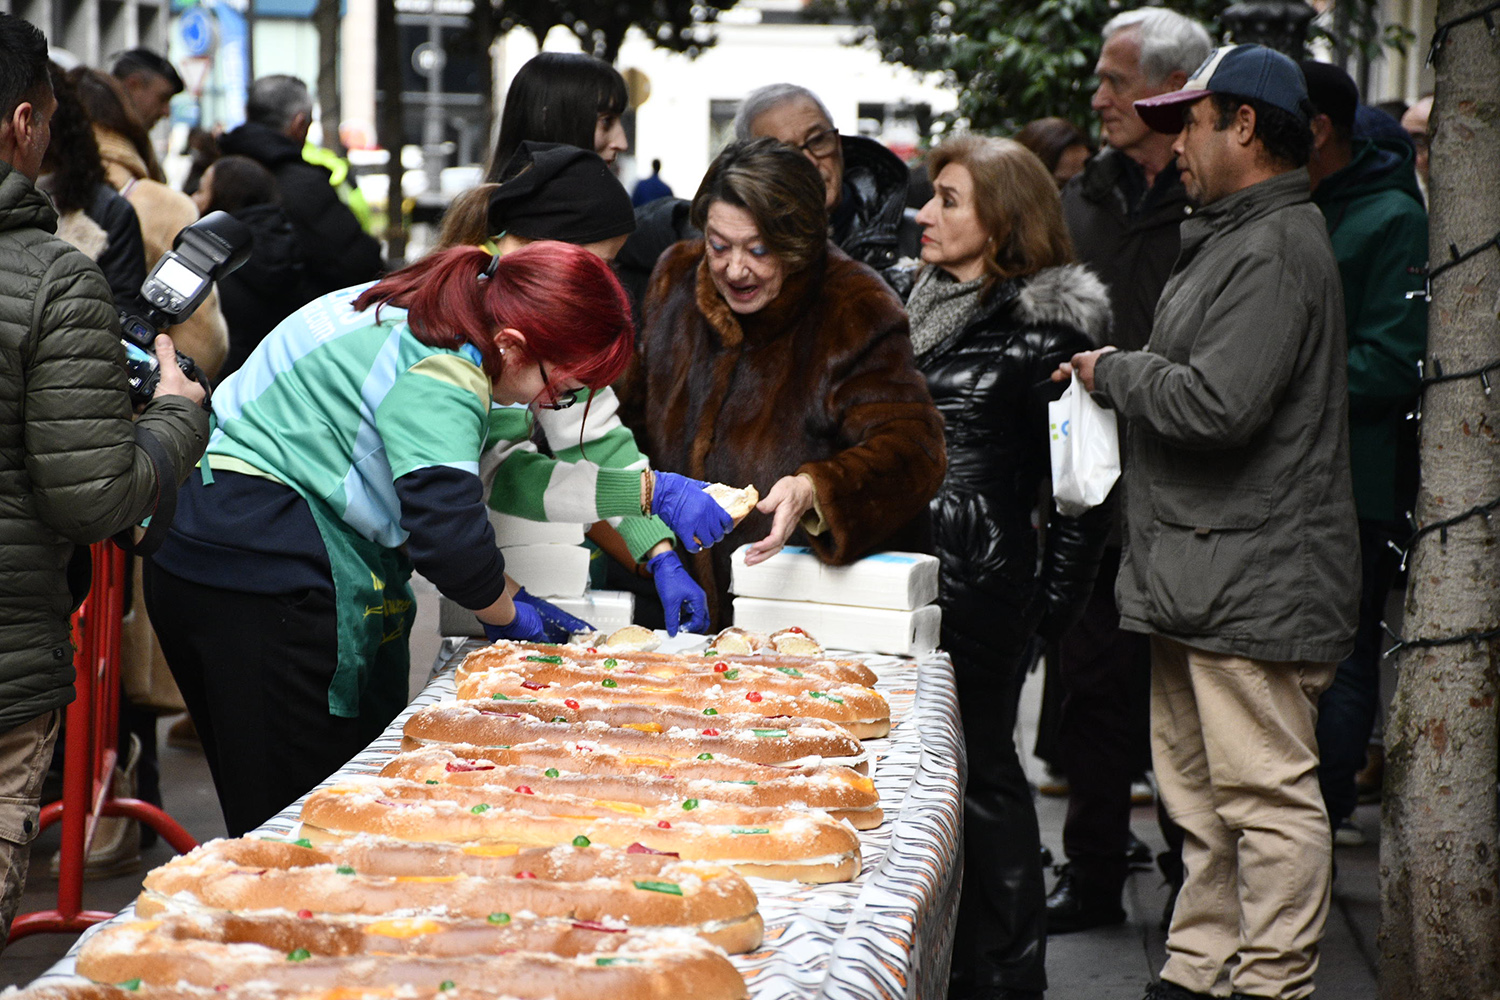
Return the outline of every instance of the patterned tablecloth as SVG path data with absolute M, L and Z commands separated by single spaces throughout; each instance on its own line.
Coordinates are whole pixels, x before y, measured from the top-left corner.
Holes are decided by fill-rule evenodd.
M 960 838 L 964 760 L 951 662 L 943 653 L 913 659 L 860 655 L 878 675 L 877 687 L 891 703 L 893 726 L 889 737 L 865 742 L 886 817 L 880 828 L 860 833 L 864 868 L 853 882 L 812 886 L 751 877 L 765 923 L 765 942 L 757 952 L 731 958 L 746 978 L 753 1000 L 943 998 L 958 900 Z M 446 639 L 430 683 L 379 739 L 323 784 L 333 784 L 351 775 L 377 772 L 398 749 L 406 717 L 425 706 L 454 698 L 453 666 L 478 642 Z M 295 838 L 301 806 L 300 799 L 252 834 Z M 67 955 L 37 981 L 72 975 L 78 942 Z M 663 651 L 695 649 L 691 638 L 682 635 Z M 111 922 L 133 918 L 133 907 L 120 912 Z

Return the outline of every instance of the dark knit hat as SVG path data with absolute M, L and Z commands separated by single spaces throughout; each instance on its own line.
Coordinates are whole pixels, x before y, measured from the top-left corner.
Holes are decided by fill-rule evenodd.
M 502 172 L 500 183 L 490 197 L 488 215 L 490 233 L 509 233 L 523 238 L 556 240 L 580 245 L 602 241 L 634 232 L 634 214 L 628 194 L 601 157 L 594 152 L 566 144 L 523 141 Z
M 1306 81 L 1309 99 L 1317 113 L 1327 115 L 1333 124 L 1344 129 L 1353 129 L 1359 102 L 1358 88 L 1349 74 L 1339 67 L 1327 63 L 1305 60 L 1300 65 Z

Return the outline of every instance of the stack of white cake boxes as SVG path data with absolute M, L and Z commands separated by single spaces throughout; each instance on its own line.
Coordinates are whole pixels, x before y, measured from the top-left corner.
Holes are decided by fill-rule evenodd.
M 539 597 L 607 632 L 632 623 L 635 596 L 627 591 L 588 590 L 591 549 L 584 547 L 584 526 L 579 524 L 538 522 L 490 510 L 489 516 L 505 561 L 506 572 L 534 596 Z M 482 629 L 473 614 L 444 598 L 441 610 L 440 632 L 445 635 L 482 635 Z
M 933 652 L 939 641 L 941 610 L 935 603 L 938 595 L 938 559 L 931 555 L 900 552 L 878 552 L 847 566 L 825 566 L 806 547 L 788 546 L 775 556 L 755 566 L 745 565 L 745 546 L 733 553 L 731 584 L 735 626 L 765 635 L 792 626 L 804 628 L 826 648 L 913 656 Z

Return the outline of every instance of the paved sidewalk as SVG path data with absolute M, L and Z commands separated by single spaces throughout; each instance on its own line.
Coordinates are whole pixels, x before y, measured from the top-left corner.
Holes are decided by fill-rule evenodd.
M 1155 870 L 1132 875 L 1124 901 L 1129 919 L 1122 926 L 1051 938 L 1048 951 L 1049 1000 L 1138 1000 L 1163 961 L 1163 935 L 1158 929 L 1166 889 Z M 1338 849 L 1335 902 L 1324 943 L 1317 995 L 1322 1000 L 1368 1000 L 1377 994 L 1374 972 L 1375 934 L 1378 921 L 1378 807 L 1364 806 L 1355 817 L 1371 841 L 1368 847 Z M 161 740 L 162 790 L 168 811 L 201 842 L 225 833 L 202 752 L 169 747 Z M 18 941 L 0 954 L 0 986 L 24 984 L 42 973 L 66 952 L 75 936 L 39 934 Z M 85 884 L 85 907 L 115 912 L 135 898 L 143 872 L 170 859 L 171 849 L 160 843 L 144 854 L 141 872 Z M 25 912 L 55 906 L 56 881 L 48 874 L 48 864 L 59 843 L 55 826 L 40 837 L 33 852 L 32 873 L 21 909 Z M 419 616 L 413 646 L 413 690 L 420 690 L 437 649 L 435 592 L 419 586 Z M 1034 781 L 1042 776 L 1040 763 L 1030 756 L 1041 685 L 1040 671 L 1032 676 L 1023 695 L 1021 743 Z M 1061 836 L 1066 800 L 1040 797 L 1037 804 L 1044 843 L 1062 860 Z M 1163 849 L 1153 807 L 1140 807 L 1134 812 L 1134 831 L 1157 851 Z M 162 720 L 163 735 L 170 720 Z

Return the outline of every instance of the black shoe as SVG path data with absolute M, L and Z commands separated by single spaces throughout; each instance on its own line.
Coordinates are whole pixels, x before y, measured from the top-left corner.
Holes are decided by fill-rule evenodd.
M 1131 869 L 1142 870 L 1148 870 L 1153 867 L 1154 857 L 1151 848 L 1131 830 L 1128 835 L 1126 855 L 1127 863 Z
M 1113 895 L 1081 891 L 1070 864 L 1058 868 L 1058 880 L 1046 901 L 1048 935 L 1070 933 L 1098 927 L 1122 924 L 1126 918 L 1125 910 L 1120 906 L 1118 889 Z
M 1211 994 L 1195 992 L 1163 979 L 1149 984 L 1143 996 L 1143 1000 L 1214 1000 Z
M 1044 869 L 1052 867 L 1054 863 L 1054 858 L 1053 854 L 1045 844 L 1040 847 L 1040 861 L 1041 865 Z

